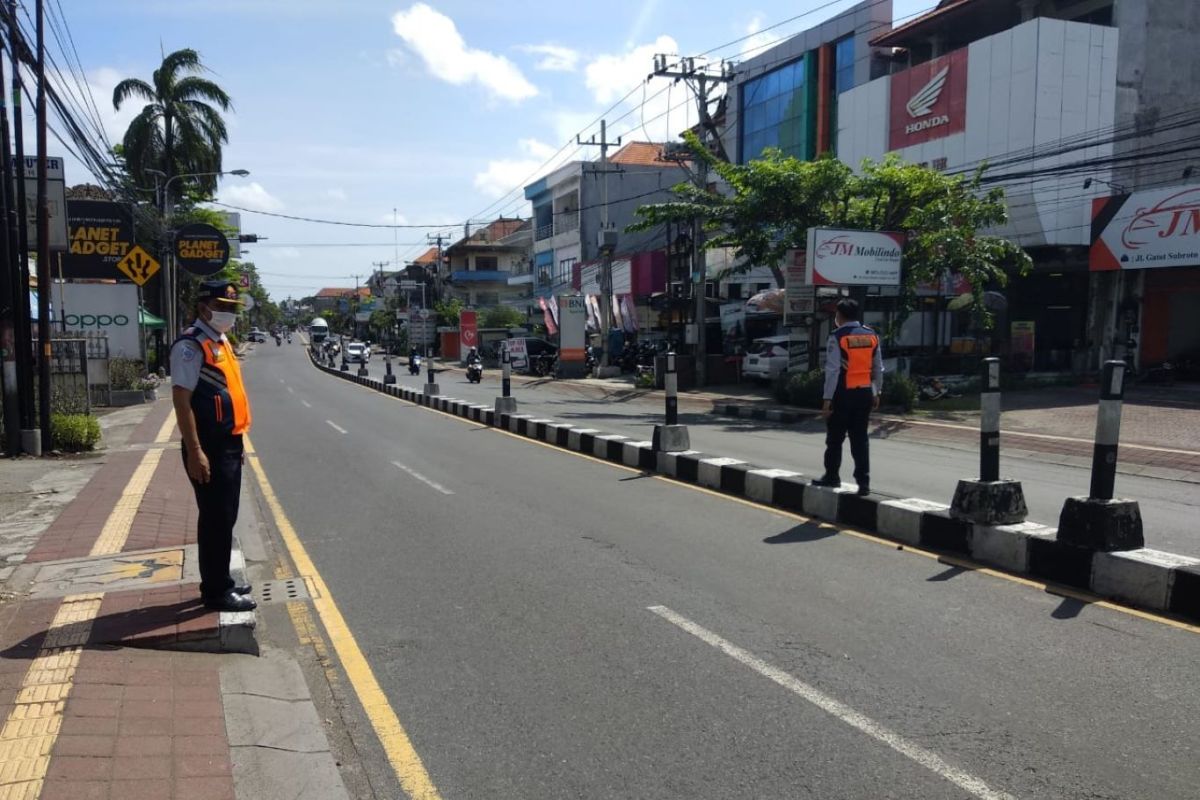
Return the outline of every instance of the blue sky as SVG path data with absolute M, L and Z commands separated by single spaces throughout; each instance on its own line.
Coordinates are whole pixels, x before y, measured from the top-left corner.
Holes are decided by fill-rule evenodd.
M 224 168 L 251 170 L 249 179 L 225 178 L 218 197 L 224 202 L 265 211 L 376 224 L 400 223 L 445 226 L 440 230 L 460 236 L 463 220 L 530 212 L 514 188 L 599 115 L 647 77 L 654 52 L 693 54 L 754 34 L 712 55 L 734 59 L 855 5 L 853 0 L 751 0 L 747 4 L 664 0 L 615 0 L 597 5 L 531 0 L 522 3 L 434 0 L 425 3 L 342 0 L 63 0 L 63 8 L 111 140 L 117 141 L 136 109 L 111 110 L 111 88 L 126 75 L 148 79 L 164 50 L 194 47 L 235 101 Z M 353 274 L 369 275 L 373 262 L 404 262 L 421 253 L 428 228 L 398 230 L 336 227 L 243 213 L 243 230 L 271 238 L 249 250 L 274 298 L 302 297 L 323 286 L 353 285 Z M 627 115 L 609 129 L 630 139 L 662 139 L 694 122 L 694 110 L 680 87 L 654 97 L 667 83 L 656 80 L 638 91 L 609 118 Z M 936 0 L 894 0 L 894 15 L 899 19 L 933 6 Z M 768 32 L 763 29 L 813 9 L 813 13 Z M 89 179 L 68 163 L 68 183 Z M 573 156 L 574 144 L 558 157 Z

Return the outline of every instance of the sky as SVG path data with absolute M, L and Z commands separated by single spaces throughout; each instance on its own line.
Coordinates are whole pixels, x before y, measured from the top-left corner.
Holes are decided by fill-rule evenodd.
M 596 148 L 576 149 L 576 134 L 598 135 L 598 116 L 633 91 L 610 115 L 609 138 L 666 141 L 695 122 L 695 108 L 685 89 L 660 78 L 646 82 L 655 53 L 695 55 L 726 44 L 709 57 L 736 61 L 851 7 L 855 0 L 755 0 L 717 3 L 706 0 L 615 0 L 597 5 L 529 0 L 515 4 L 456 0 L 104 0 L 60 0 L 108 140 L 118 143 L 138 107 L 112 108 L 112 89 L 123 77 L 149 78 L 164 52 L 186 47 L 198 50 L 210 74 L 234 98 L 223 168 L 250 170 L 249 178 L 222 178 L 217 200 L 256 211 L 405 228 L 334 226 L 243 212 L 242 230 L 268 239 L 246 247 L 273 299 L 300 298 L 327 286 L 352 286 L 376 269 L 397 269 L 426 250 L 428 233 L 460 237 L 465 222 L 532 213 L 519 188 L 564 159 L 596 158 Z M 934 6 L 937 0 L 893 0 L 893 16 L 900 20 Z M 67 184 L 92 180 L 81 166 L 67 159 Z

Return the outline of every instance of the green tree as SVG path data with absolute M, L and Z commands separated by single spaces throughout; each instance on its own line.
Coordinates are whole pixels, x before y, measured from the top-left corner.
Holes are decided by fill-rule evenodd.
M 146 101 L 142 111 L 130 122 L 121 145 L 121 153 L 130 174 L 141 186 L 152 185 L 146 174 L 147 170 L 158 170 L 170 177 L 191 173 L 220 172 L 222 163 L 222 148 L 228 141 L 228 132 L 221 112 L 227 112 L 233 107 L 229 95 L 216 83 L 200 76 L 205 70 L 198 53 L 191 49 L 181 49 L 166 55 L 148 83 L 138 78 L 128 78 L 118 83 L 113 92 L 113 106 L 119 110 L 124 103 L 131 100 Z M 185 180 L 194 188 L 208 194 L 216 190 L 216 175 Z
M 458 325 L 460 312 L 466 307 L 463 301 L 457 298 L 449 298 L 436 302 L 433 307 L 438 317 L 439 323 L 444 326 L 454 326 Z
M 678 200 L 638 208 L 639 221 L 630 226 L 631 231 L 647 230 L 667 222 L 682 223 L 699 219 L 709 233 L 707 248 L 732 248 L 739 263 L 732 271 L 741 273 L 759 265 L 770 267 L 780 286 L 785 285 L 781 269 L 789 250 L 804 250 L 809 227 L 898 231 L 906 234 L 901 307 L 912 310 L 917 285 L 939 280 L 948 272 L 959 274 L 968 280 L 977 301 L 972 305 L 981 327 L 990 327 L 991 317 L 981 300 L 988 285 L 1005 286 L 1010 272 L 1025 273 L 1032 267 L 1030 257 L 1013 242 L 979 232 L 996 227 L 1008 220 L 1002 189 L 984 190 L 981 182 L 984 166 L 969 177 L 948 175 L 889 156 L 878 162 L 865 159 L 859 173 L 830 156 L 807 162 L 769 149 L 762 158 L 741 166 L 716 160 L 691 133 L 686 135 L 696 157 L 705 159 L 730 188 L 728 195 L 709 192 L 686 182 L 673 188 Z
M 509 306 L 497 306 L 481 312 L 479 326 L 486 328 L 507 328 L 520 327 L 527 322 L 526 314 Z
M 396 323 L 396 319 L 395 312 L 384 308 L 380 308 L 371 313 L 367 323 L 369 329 L 376 340 L 392 337 L 392 330 Z

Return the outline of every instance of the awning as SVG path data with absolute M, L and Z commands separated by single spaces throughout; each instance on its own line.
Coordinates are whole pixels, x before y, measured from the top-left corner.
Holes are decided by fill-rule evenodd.
M 507 283 L 511 275 L 509 272 L 496 270 L 462 270 L 452 272 L 450 278 L 451 283 L 456 284 L 477 282 L 486 283 Z
M 139 325 L 146 328 L 154 329 L 165 328 L 166 324 L 164 320 L 151 313 L 144 307 L 139 307 Z

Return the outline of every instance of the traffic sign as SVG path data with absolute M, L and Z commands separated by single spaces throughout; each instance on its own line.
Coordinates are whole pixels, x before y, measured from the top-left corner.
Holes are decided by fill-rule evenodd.
M 420 282 L 411 280 L 403 280 L 398 283 L 398 288 L 403 291 L 415 290 L 419 289 L 423 286 Z
M 240 278 L 240 286 L 244 288 L 249 288 L 251 285 L 251 274 L 248 272 L 242 272 Z
M 426 321 L 429 317 L 429 311 L 423 308 L 418 311 L 418 316 L 421 321 Z
M 119 270 L 139 286 L 144 285 L 160 268 L 159 262 L 155 259 L 140 246 L 135 245 L 130 250 L 116 265 Z

